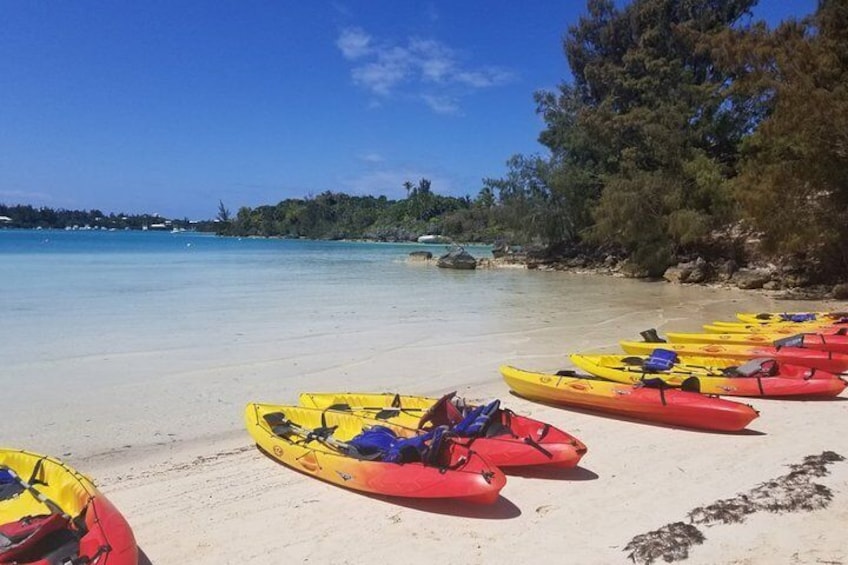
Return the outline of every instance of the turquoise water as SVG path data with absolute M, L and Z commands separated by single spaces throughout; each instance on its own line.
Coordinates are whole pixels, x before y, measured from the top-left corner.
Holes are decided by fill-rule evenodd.
M 441 254 L 446 246 L 224 238 L 187 232 L 0 231 L 0 415 L 0 443 L 56 454 L 90 454 L 132 445 L 149 445 L 242 431 L 241 412 L 248 401 L 295 402 L 300 390 L 399 390 L 431 393 L 499 380 L 497 366 L 507 362 L 530 368 L 562 368 L 569 350 L 615 346 L 617 339 L 637 337 L 639 330 L 669 322 L 682 331 L 697 329 L 698 319 L 726 318 L 739 307 L 732 292 L 602 277 L 509 269 L 457 271 L 406 261 L 410 251 L 428 249 Z M 489 255 L 486 248 L 467 248 L 479 258 Z M 754 303 L 743 309 L 764 309 L 764 304 Z

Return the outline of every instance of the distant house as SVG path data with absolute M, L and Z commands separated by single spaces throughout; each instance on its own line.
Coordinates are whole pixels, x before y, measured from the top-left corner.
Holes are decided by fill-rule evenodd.
M 13 221 L 12 218 L 11 218 L 7 216 L 0 216 L 0 223 L 9 223 Z

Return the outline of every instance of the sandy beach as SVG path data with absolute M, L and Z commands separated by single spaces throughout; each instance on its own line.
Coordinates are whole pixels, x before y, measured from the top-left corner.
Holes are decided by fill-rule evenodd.
M 447 273 L 422 267 L 400 266 L 416 277 L 440 277 L 451 292 L 408 292 L 406 302 L 347 292 L 325 302 L 320 316 L 308 309 L 287 318 L 260 306 L 266 296 L 248 304 L 230 287 L 225 309 L 197 313 L 202 324 L 165 323 L 166 337 L 156 339 L 143 327 L 65 333 L 65 342 L 39 352 L 7 332 L 6 371 L 22 384 L 3 403 L 2 443 L 55 454 L 92 477 L 131 522 L 145 562 L 157 565 L 207 563 L 372 563 L 402 558 L 407 563 L 627 563 L 625 547 L 634 537 L 676 522 L 688 522 L 689 511 L 750 490 L 789 471 L 789 466 L 829 450 L 848 457 L 848 403 L 842 400 L 813 402 L 749 399 L 762 414 L 744 434 L 717 434 L 655 426 L 537 404 L 511 395 L 496 370 L 503 363 L 539 371 L 566 368 L 568 351 L 615 351 L 617 339 L 635 338 L 642 329 L 693 331 L 713 319 L 731 319 L 735 311 L 845 308 L 841 304 L 777 302 L 756 293 L 560 273 L 507 272 Z M 474 401 L 501 398 L 505 406 L 572 432 L 590 447 L 579 468 L 568 471 L 524 470 L 510 475 L 498 503 L 490 507 L 373 498 L 314 480 L 275 463 L 255 449 L 241 422 L 246 401 L 295 403 L 299 392 L 343 389 L 438 394 L 454 390 Z M 848 462 L 834 462 L 815 482 L 832 491 L 827 509 L 792 513 L 756 512 L 737 524 L 701 526 L 705 541 L 690 548 L 687 563 L 842 563 L 848 558 L 840 525 L 848 523 Z M 41 395 L 35 379 L 49 374 L 52 387 Z

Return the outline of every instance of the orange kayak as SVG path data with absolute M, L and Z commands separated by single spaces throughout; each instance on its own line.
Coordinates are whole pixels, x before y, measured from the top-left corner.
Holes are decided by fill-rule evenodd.
M 738 431 L 743 429 L 760 414 L 754 408 L 746 404 L 677 389 L 653 388 L 649 386 L 625 384 L 571 374 L 552 374 L 531 372 L 503 365 L 499 370 L 507 384 L 519 395 L 532 400 L 602 412 L 656 423 L 715 431 Z

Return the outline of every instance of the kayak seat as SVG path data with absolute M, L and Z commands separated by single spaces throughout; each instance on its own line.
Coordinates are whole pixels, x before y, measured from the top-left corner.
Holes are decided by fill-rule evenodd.
M 771 377 L 777 375 L 779 371 L 779 366 L 775 359 L 769 358 L 755 358 L 741 365 L 733 367 L 728 367 L 722 370 L 722 374 L 731 378 L 738 377 Z
M 0 501 L 12 499 L 20 494 L 25 490 L 21 483 L 6 469 L 0 469 Z
M 50 536 L 52 534 L 67 530 L 69 524 L 67 516 L 55 513 L 51 514 L 22 518 L 17 521 L 6 524 L 0 525 L 0 562 L 6 563 L 25 562 L 32 561 L 27 557 L 37 552 L 41 554 L 58 540 L 48 540 L 48 537 L 66 537 L 64 536 Z
M 500 400 L 495 400 L 487 405 L 481 405 L 476 407 L 467 413 L 460 422 L 455 425 L 450 431 L 461 437 L 476 437 L 485 434 L 499 408 Z

